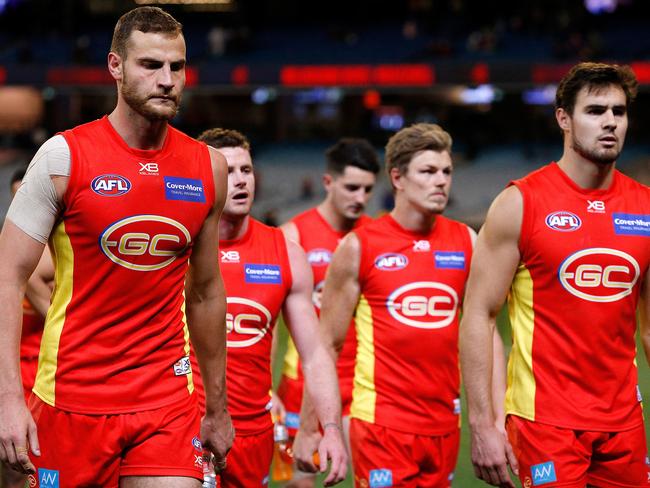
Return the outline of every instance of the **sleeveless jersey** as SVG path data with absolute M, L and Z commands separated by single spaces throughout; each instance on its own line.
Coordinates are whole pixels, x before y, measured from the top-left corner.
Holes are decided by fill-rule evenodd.
M 158 408 L 182 400 L 193 392 L 189 353 L 189 335 L 185 317 L 184 280 L 193 243 L 214 203 L 214 181 L 207 147 L 170 127 L 161 150 L 140 150 L 129 148 L 105 117 L 63 133 L 71 152 L 71 171 L 64 197 L 62 217 L 49 237 L 55 263 L 55 287 L 44 330 L 34 393 L 46 403 L 64 410 L 86 414 L 118 414 Z
M 458 429 L 460 414 L 458 348 L 458 333 L 459 313 L 472 254 L 471 238 L 467 225 L 437 215 L 433 230 L 427 234 L 414 233 L 403 228 L 388 214 L 354 231 L 360 242 L 360 264 L 359 273 L 360 297 L 356 311 L 356 328 L 358 341 L 351 417 L 397 430 L 424 435 L 442 435 Z
M 586 190 L 580 188 L 553 162 L 514 183 L 523 196 L 523 217 L 519 247 L 521 258 L 510 292 L 509 312 L 513 333 L 513 347 L 509 358 L 506 412 L 531 420 L 566 428 L 581 430 L 621 431 L 639 425 L 642 419 L 635 361 L 636 312 L 641 284 L 648 271 L 650 256 L 650 189 L 616 171 L 608 190 Z
M 326 272 L 334 252 L 339 242 L 346 234 L 333 229 L 315 207 L 296 216 L 292 220 L 299 234 L 301 247 L 305 250 L 312 269 L 314 280 L 314 289 L 312 297 L 316 313 L 320 315 L 321 298 Z M 354 327 L 350 326 L 344 344 L 337 361 L 337 371 L 340 383 L 351 384 L 354 374 L 354 368 L 357 342 Z M 287 351 L 285 355 L 283 374 L 288 377 L 299 382 L 304 385 L 304 380 L 301 369 L 297 350 L 293 342 L 289 337 Z M 363 215 L 355 223 L 355 229 L 373 220 L 370 217 Z
M 23 316 L 22 323 L 22 330 L 20 348 L 20 358 L 25 361 L 34 360 L 39 356 L 41 337 L 43 330 L 44 320 L 32 306 L 29 301 L 25 298 L 22 305 Z
M 250 218 L 247 231 L 240 240 L 220 240 L 220 254 L 221 270 L 227 294 L 227 378 L 228 407 L 237 435 L 251 435 L 259 433 L 271 427 L 272 421 L 270 413 L 272 380 L 270 360 L 273 330 L 277 317 L 292 286 L 292 277 L 284 234 L 279 229 L 270 227 Z M 203 388 L 199 376 L 198 364 L 192 354 L 193 368 L 200 403 L 203 410 L 205 400 Z

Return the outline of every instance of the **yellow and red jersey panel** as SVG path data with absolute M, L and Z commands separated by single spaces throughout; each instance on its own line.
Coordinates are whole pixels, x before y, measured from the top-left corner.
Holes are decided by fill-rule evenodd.
M 184 311 L 184 280 L 193 243 L 214 203 L 214 185 L 209 153 L 206 146 L 170 127 L 161 150 L 138 150 L 130 148 L 105 117 L 63 133 L 71 152 L 71 171 L 64 199 L 64 212 L 50 239 L 55 261 L 55 286 L 52 303 L 45 325 L 34 392 L 47 404 L 72 412 L 92 414 L 124 413 L 158 408 L 187 398 L 193 391 L 189 354 L 189 338 Z
M 270 363 L 273 331 L 277 317 L 292 286 L 292 277 L 284 234 L 278 229 L 270 227 L 250 218 L 247 231 L 241 239 L 220 241 L 220 264 L 227 294 L 227 378 L 228 408 L 238 435 L 254 435 L 269 429 L 272 425 L 270 410 L 272 379 Z M 195 381 L 202 409 L 204 405 L 204 391 L 200 382 L 198 364 L 192 354 Z
M 385 216 L 354 231 L 359 238 L 361 255 L 359 277 L 361 295 L 356 312 L 356 326 L 358 342 L 351 417 L 397 430 L 424 435 L 442 435 L 458 429 L 460 412 L 458 350 L 458 318 L 472 254 L 472 245 L 469 230 L 465 225 L 438 215 L 430 234 L 415 233 L 402 228 L 389 214 Z
M 641 284 L 648 271 L 650 256 L 650 189 L 615 171 L 610 187 L 605 190 L 586 190 L 577 186 L 554 162 L 513 183 L 523 195 L 523 217 L 520 241 L 521 260 L 510 291 L 509 310 L 513 333 L 513 346 L 509 361 L 506 411 L 527 419 L 572 429 L 618 431 L 633 427 L 642 421 L 635 357 L 636 312 Z
M 333 229 L 315 207 L 296 216 L 292 220 L 298 231 L 301 245 L 305 251 L 312 269 L 314 280 L 314 289 L 312 298 L 317 314 L 320 314 L 321 298 L 325 277 L 332 256 L 341 239 L 345 236 L 346 232 L 340 232 Z M 350 325 L 344 344 L 337 361 L 337 371 L 340 383 L 341 392 L 350 391 L 354 370 L 357 342 L 354 327 Z M 283 374 L 289 378 L 300 382 L 301 386 L 304 381 L 300 367 L 298 353 L 293 342 L 289 339 L 287 351 L 285 355 Z M 363 214 L 354 225 L 356 229 L 373 220 L 369 217 Z M 302 402 L 299 398 L 298 404 Z

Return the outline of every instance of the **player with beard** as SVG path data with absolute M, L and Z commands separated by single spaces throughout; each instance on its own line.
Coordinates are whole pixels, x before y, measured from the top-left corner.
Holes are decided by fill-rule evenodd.
M 370 198 L 380 167 L 376 152 L 368 140 L 355 138 L 343 138 L 326 151 L 327 166 L 323 181 L 327 196 L 319 205 L 296 216 L 281 227 L 286 236 L 300 245 L 307 254 L 314 278 L 313 302 L 316 313 L 320 313 L 322 289 L 331 256 L 342 238 L 351 230 L 372 220 L 363 213 Z M 298 351 L 290 338 L 284 360 L 283 374 L 278 392 L 286 410 L 286 424 L 293 439 L 298 431 L 298 441 L 294 446 L 297 456 L 311 456 L 318 446 L 320 435 L 317 430 L 309 427 L 299 432 L 303 385 L 303 377 Z M 344 433 L 347 441 L 349 430 L 349 412 L 352 399 L 352 385 L 357 342 L 354 327 L 350 327 L 342 350 L 336 363 L 341 395 Z M 314 487 L 315 476 L 294 470 L 294 479 L 287 485 L 296 488 Z M 317 434 L 313 437 L 304 435 L 308 430 Z M 307 419 L 316 417 L 307 414 Z
M 200 135 L 198 139 L 219 150 L 226 158 L 228 165 L 228 195 L 219 226 L 221 268 L 228 298 L 227 369 L 228 407 L 233 419 L 236 435 L 232 450 L 229 454 L 227 467 L 220 474 L 219 486 L 248 488 L 267 484 L 273 449 L 273 425 L 270 412 L 272 379 L 270 368 L 273 331 L 277 316 L 281 312 L 304 362 L 307 389 L 316 400 L 320 420 L 324 428 L 324 438 L 319 450 L 321 460 L 331 459 L 331 472 L 325 480 L 325 485 L 334 484 L 345 478 L 347 467 L 347 456 L 340 425 L 340 401 L 334 364 L 320 338 L 318 323 L 311 300 L 313 282 L 308 261 L 300 246 L 286 238 L 280 230 L 265 225 L 249 216 L 255 193 L 255 181 L 249 143 L 245 136 L 235 130 L 211 129 Z M 328 462 L 321 464 L 321 471 L 325 471 Z M 197 389 L 201 397 L 202 389 L 197 381 Z
M 595 63 L 581 63 L 573 67 L 557 87 L 555 117 L 565 139 L 562 158 L 510 184 L 493 202 L 475 248 L 461 330 L 461 364 L 467 391 L 472 442 L 472 458 L 476 475 L 494 486 L 514 486 L 506 470 L 509 463 L 524 486 L 601 487 L 647 487 L 650 479 L 640 394 L 637 386 L 636 347 L 637 307 L 640 303 L 640 331 L 647 359 L 650 353 L 650 189 L 618 172 L 615 167 L 628 129 L 628 107 L 636 95 L 637 81 L 630 67 Z M 505 399 L 507 438 L 495 429 L 488 383 L 491 369 L 489 337 L 507 294 L 513 342 L 508 367 L 508 385 Z
M 200 487 L 203 477 L 201 440 L 222 467 L 233 436 L 225 395 L 225 294 L 214 252 L 218 245 L 218 221 L 226 195 L 227 166 L 221 154 L 168 125 L 177 111 L 185 81 L 185 43 L 179 22 L 159 8 L 141 7 L 124 14 L 116 24 L 107 66 L 117 85 L 117 105 L 111 114 L 48 139 L 36 154 L 11 205 L 0 238 L 0 302 L 4 311 L 0 324 L 0 458 L 15 469 L 30 474 L 30 483 L 42 486 L 166 487 L 183 488 Z M 18 360 L 22 291 L 49 238 L 56 266 L 55 289 L 44 330 L 35 385 L 27 409 L 22 393 Z M 189 356 L 189 335 L 201 367 L 206 394 L 206 413 L 201 420 L 194 391 Z

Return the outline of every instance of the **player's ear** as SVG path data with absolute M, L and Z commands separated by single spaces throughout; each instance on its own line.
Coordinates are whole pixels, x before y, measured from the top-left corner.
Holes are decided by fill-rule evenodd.
M 571 117 L 569 113 L 563 108 L 557 108 L 555 112 L 556 119 L 558 124 L 562 131 L 569 131 L 571 127 Z
M 401 179 L 403 175 L 400 172 L 399 168 L 395 167 L 393 167 L 390 171 L 389 175 L 392 185 L 396 190 L 400 190 L 404 188 L 402 184 Z
M 114 52 L 109 52 L 108 57 L 108 68 L 111 75 L 116 81 L 122 81 L 123 77 L 123 61 L 121 56 Z
M 326 191 L 329 191 L 334 180 L 334 179 L 332 175 L 328 173 L 324 173 L 322 178 L 323 184 L 324 187 Z

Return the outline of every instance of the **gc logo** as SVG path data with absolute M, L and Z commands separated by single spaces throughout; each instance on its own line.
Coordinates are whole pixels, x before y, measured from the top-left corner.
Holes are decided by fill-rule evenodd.
M 227 339 L 227 347 L 235 347 L 240 348 L 250 346 L 260 341 L 269 332 L 272 318 L 271 314 L 267 308 L 257 302 L 249 299 L 238 297 L 227 297 L 227 308 L 228 312 L 226 315 Z
M 158 270 L 168 265 L 184 252 L 191 242 L 191 236 L 188 230 L 180 223 L 170 218 L 156 215 L 137 215 L 117 221 L 110 226 L 101 234 L 99 242 L 102 252 L 112 261 L 128 269 L 139 271 L 149 271 Z
M 459 300 L 456 291 L 446 284 L 434 282 L 415 282 L 403 286 L 395 290 L 387 299 L 386 306 L 391 316 L 401 323 L 408 326 L 425 329 L 434 329 L 446 327 L 451 324 L 456 316 Z
M 561 265 L 558 272 L 558 277 L 562 286 L 570 293 L 585 300 L 593 302 L 614 302 L 630 295 L 640 275 L 640 267 L 636 260 L 628 254 L 619 250 L 607 248 L 589 248 L 577 252 L 568 257 Z

